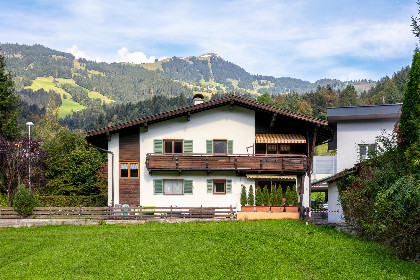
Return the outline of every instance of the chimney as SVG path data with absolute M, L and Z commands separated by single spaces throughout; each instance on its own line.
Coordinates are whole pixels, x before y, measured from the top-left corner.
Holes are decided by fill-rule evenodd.
M 195 94 L 193 97 L 193 101 L 194 105 L 195 105 L 199 104 L 204 103 L 204 96 L 201 94 Z

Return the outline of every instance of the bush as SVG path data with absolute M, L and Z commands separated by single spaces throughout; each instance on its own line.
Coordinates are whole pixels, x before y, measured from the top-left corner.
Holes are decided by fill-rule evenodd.
M 42 207 L 47 207 L 51 206 L 56 207 L 76 207 L 80 206 L 87 207 L 100 207 L 107 206 L 108 199 L 107 196 L 99 195 L 92 195 L 90 196 L 39 196 L 37 197 Z
M 6 195 L 5 195 L 1 193 L 0 194 L 0 207 L 5 207 L 9 206 L 7 204 L 7 199 Z
M 297 206 L 298 202 L 297 192 L 296 189 L 295 184 L 292 188 L 288 187 L 285 194 L 285 202 L 286 206 Z
M 252 206 L 255 204 L 254 194 L 253 187 L 254 186 L 250 185 L 248 195 L 248 203 L 251 207 Z
M 33 208 L 39 206 L 39 203 L 36 197 L 32 194 L 30 190 L 23 185 L 20 185 L 18 188 L 13 201 L 13 206 L 15 210 L 16 211 L 23 217 L 27 217 L 33 213 Z
M 262 197 L 262 202 L 264 206 L 269 206 L 270 202 L 268 190 L 267 186 L 265 185 L 263 189 L 262 195 L 263 199 Z
M 271 193 L 270 196 L 270 202 L 271 206 L 278 206 L 281 204 L 278 204 L 278 194 L 276 189 L 274 188 Z
M 241 206 L 245 206 L 247 204 L 247 200 L 246 189 L 244 185 L 242 185 L 242 188 L 240 200 Z
M 256 206 L 262 206 L 263 204 L 263 195 L 261 191 L 261 189 L 258 185 L 256 192 L 255 203 Z

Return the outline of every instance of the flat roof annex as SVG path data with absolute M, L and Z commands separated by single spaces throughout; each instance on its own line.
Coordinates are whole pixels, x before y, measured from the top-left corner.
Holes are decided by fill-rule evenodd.
M 327 108 L 327 116 L 328 122 L 333 123 L 333 122 L 349 120 L 374 119 L 398 119 L 401 114 L 401 104 L 396 104 L 371 105 L 361 106 L 351 106 L 335 107 L 331 107 Z

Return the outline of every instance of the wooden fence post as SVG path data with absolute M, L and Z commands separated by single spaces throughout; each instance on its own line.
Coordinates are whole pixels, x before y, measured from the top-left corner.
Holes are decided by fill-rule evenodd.
M 82 216 L 82 207 L 80 204 L 79 209 L 79 215 Z
M 143 208 L 144 207 L 140 206 L 140 216 L 141 220 L 142 218 L 143 214 L 142 216 Z
M 0 205 L 0 219 L 1 217 L 2 207 Z
M 172 204 L 170 207 L 170 218 L 172 218 Z
M 233 209 L 231 204 L 230 207 L 230 211 L 229 218 L 232 219 L 233 217 Z
M 203 206 L 201 204 L 201 218 L 203 218 Z
M 52 218 L 51 207 L 51 205 L 49 205 L 49 214 L 50 220 Z

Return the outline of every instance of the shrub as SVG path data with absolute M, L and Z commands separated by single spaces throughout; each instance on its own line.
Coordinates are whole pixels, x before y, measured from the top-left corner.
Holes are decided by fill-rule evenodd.
M 101 195 L 92 195 L 90 196 L 39 196 L 37 197 L 42 207 L 47 207 L 51 206 L 56 207 L 76 207 L 80 206 L 89 207 L 100 207 L 107 206 L 108 199 L 107 196 Z
M 278 204 L 278 194 L 276 189 L 274 188 L 271 193 L 270 196 L 270 202 L 271 206 L 278 206 L 281 204 Z
M 253 187 L 254 186 L 250 185 L 248 195 L 248 203 L 251 207 L 252 206 L 255 204 L 254 194 Z
M 293 206 L 297 206 L 298 204 L 298 196 L 297 192 L 296 187 L 294 184 L 291 190 L 291 201 Z
M 262 206 L 263 204 L 263 195 L 260 187 L 258 186 L 256 191 L 255 204 L 257 206 Z
M 1 193 L 0 194 L 0 207 L 7 207 L 7 199 L 6 195 L 5 195 Z
M 247 200 L 246 189 L 244 185 L 242 185 L 242 188 L 240 200 L 241 206 L 245 206 L 247 204 Z
M 263 194 L 262 202 L 264 206 L 269 206 L 270 202 L 268 190 L 267 186 L 265 185 L 263 189 L 262 196 Z
M 39 206 L 39 203 L 36 197 L 32 194 L 30 190 L 23 185 L 20 185 L 18 188 L 13 201 L 13 206 L 15 210 L 16 211 L 23 217 L 27 217 L 33 213 L 33 208 Z

